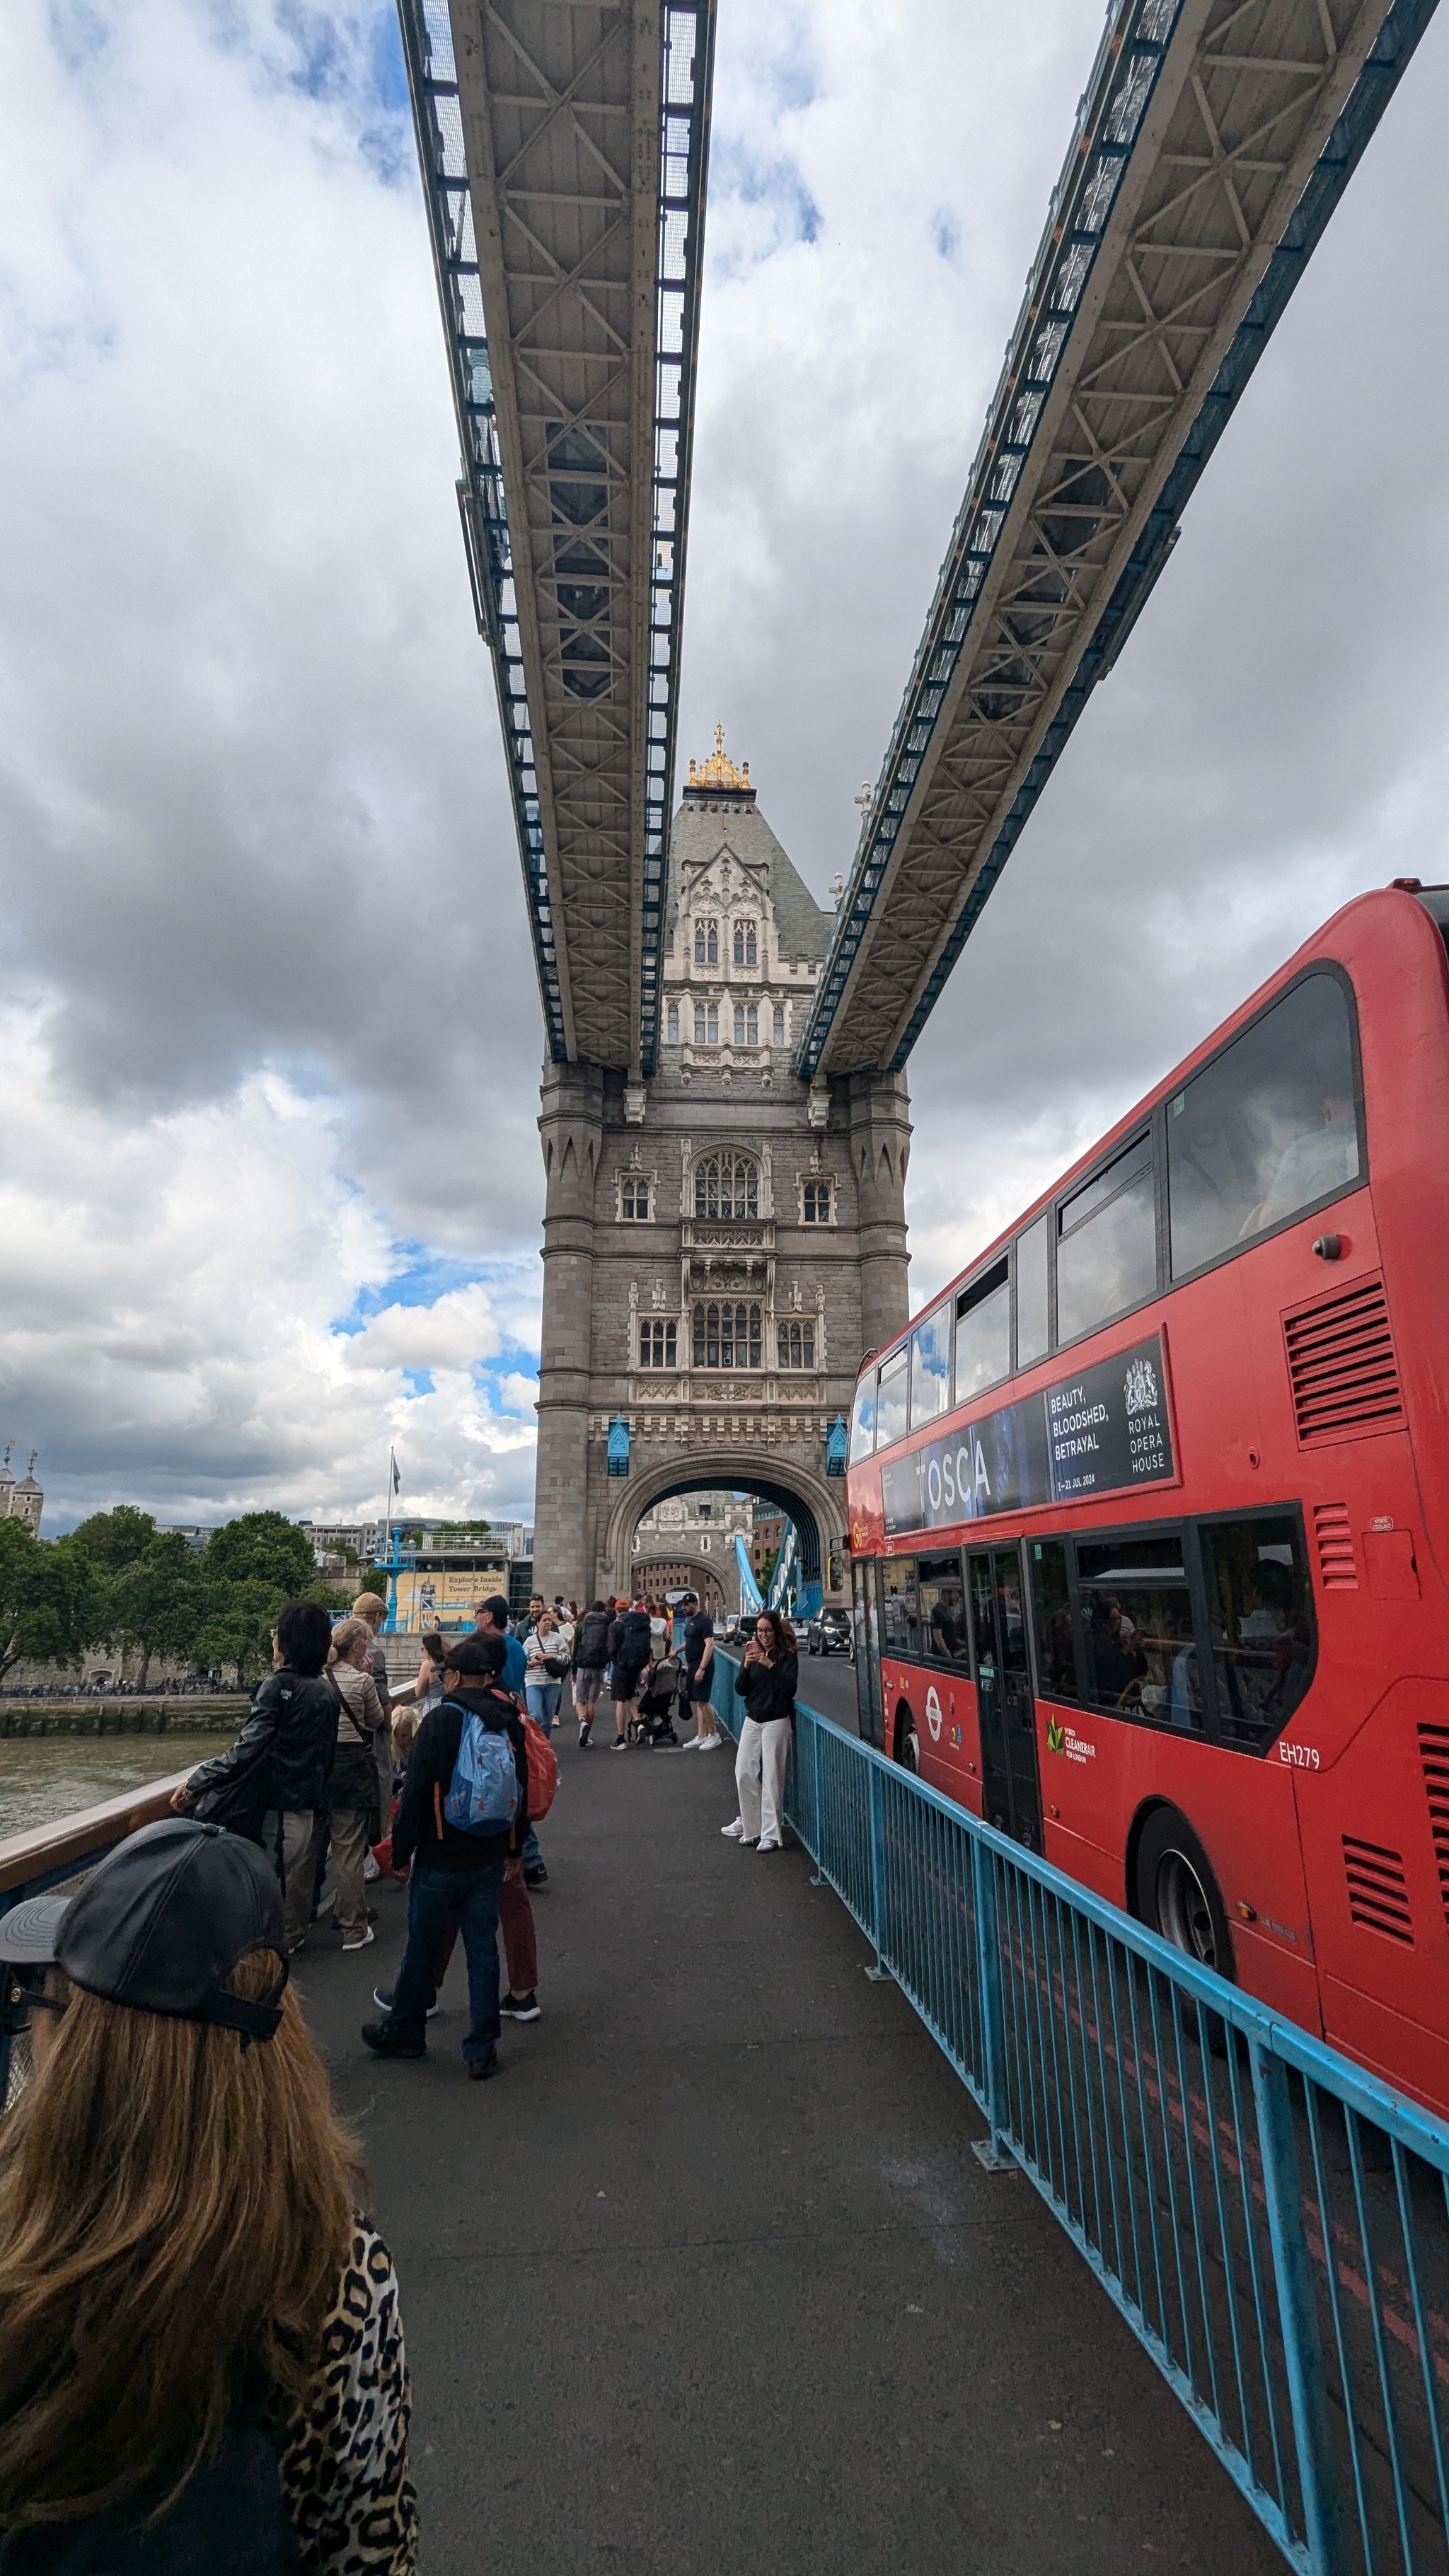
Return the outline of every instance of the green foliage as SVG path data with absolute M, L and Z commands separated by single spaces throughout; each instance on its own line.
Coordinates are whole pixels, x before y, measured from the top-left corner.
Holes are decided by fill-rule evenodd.
M 121 1505 L 109 1512 L 93 1515 L 70 1534 L 69 1545 L 83 1553 L 108 1574 L 115 1575 L 143 1556 L 156 1534 L 154 1517 L 134 1506 Z
M 108 1641 L 127 1651 L 138 1648 L 141 1654 L 140 1685 L 144 1687 L 151 1657 L 156 1653 L 190 1660 L 204 1609 L 207 1588 L 200 1560 L 180 1532 L 156 1534 L 139 1556 L 121 1568 L 109 1583 L 106 1612 Z
M 49 1660 L 67 1665 L 77 1663 L 94 1628 L 97 1576 L 92 1560 L 69 1539 L 47 1544 L 36 1539 L 24 1520 L 0 1519 L 0 1679 L 19 1660 Z
M 258 1582 L 279 1588 L 281 1599 L 310 1597 L 317 1573 L 314 1551 L 304 1531 L 276 1511 L 246 1513 L 215 1531 L 208 1542 L 204 1562 L 208 1580 L 232 1583 Z

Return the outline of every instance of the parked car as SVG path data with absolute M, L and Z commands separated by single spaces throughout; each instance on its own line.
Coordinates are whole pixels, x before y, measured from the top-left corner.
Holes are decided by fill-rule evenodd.
M 840 1653 L 853 1657 L 853 1630 L 849 1612 L 841 1606 L 826 1606 L 809 1621 L 806 1628 L 806 1652 L 812 1656 Z

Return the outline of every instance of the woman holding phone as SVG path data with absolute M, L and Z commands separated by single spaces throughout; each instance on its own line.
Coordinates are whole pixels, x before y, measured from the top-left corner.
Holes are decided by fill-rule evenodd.
M 763 1854 L 783 1848 L 785 1780 L 793 1735 L 793 1716 L 798 1673 L 797 1641 L 789 1621 L 775 1611 L 761 1611 L 736 1677 L 735 1692 L 747 1705 L 741 1727 L 736 1772 L 739 1813 L 734 1821 L 722 1829 L 725 1837 L 757 1848 Z

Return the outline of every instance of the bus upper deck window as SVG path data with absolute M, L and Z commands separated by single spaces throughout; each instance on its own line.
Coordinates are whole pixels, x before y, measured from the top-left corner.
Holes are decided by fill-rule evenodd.
M 1294 1517 L 1284 1516 L 1205 1525 L 1201 1530 L 1209 1620 L 1218 1690 L 1220 1728 L 1228 1743 L 1266 1752 L 1305 1694 L 1314 1664 L 1313 1613 L 1301 1535 Z
M 1172 1273 L 1180 1278 L 1266 1230 L 1358 1184 L 1363 1168 L 1357 1121 L 1350 1011 L 1343 987 L 1334 975 L 1310 974 L 1259 1018 L 1166 1104 Z
M 949 1304 L 942 1304 L 916 1328 L 911 1337 L 911 1368 L 910 1413 L 913 1427 L 934 1419 L 950 1402 L 950 1340 L 951 1314 Z
M 954 1402 L 968 1402 L 973 1395 L 1000 1382 L 1011 1373 L 1009 1262 L 1004 1258 L 958 1296 L 956 1314 Z
M 1048 1286 L 1048 1236 L 1051 1220 L 1050 1210 L 1022 1233 L 1016 1245 L 1016 1368 L 1020 1371 L 1045 1355 L 1049 1346 Z
M 908 1391 L 909 1346 L 894 1355 L 880 1370 L 877 1410 L 876 1446 L 882 1448 L 903 1437 L 908 1427 L 907 1399 Z
M 1103 1320 L 1153 1296 L 1157 1283 L 1156 1228 L 1151 1132 L 1146 1130 L 1060 1207 L 1057 1259 L 1057 1344 L 1077 1339 Z
M 875 1443 L 876 1400 L 877 1378 L 872 1371 L 858 1385 L 852 1410 L 849 1455 L 850 1463 L 854 1464 L 872 1453 Z

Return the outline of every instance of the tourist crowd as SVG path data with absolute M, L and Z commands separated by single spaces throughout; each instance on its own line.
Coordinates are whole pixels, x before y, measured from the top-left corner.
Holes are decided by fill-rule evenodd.
M 415 1680 L 394 1691 L 381 1638 L 387 1606 L 365 1593 L 340 1622 L 310 1601 L 289 1601 L 277 1620 L 273 1663 L 234 1745 L 196 1769 L 172 1795 L 173 1814 L 124 1840 L 81 1887 L 24 1900 L 0 1919 L 7 2028 L 29 2028 L 32 2076 L 0 2129 L 0 2576 L 176 2576 L 203 2567 L 238 2576 L 414 2576 L 419 2542 L 408 2450 L 409 2396 L 394 2266 L 368 2215 L 369 2188 L 289 1981 L 291 1960 L 331 1921 L 347 1953 L 373 1944 L 377 1882 L 407 1880 L 404 1956 L 360 2035 L 376 2059 L 421 2059 L 447 1964 L 461 1938 L 469 1983 L 463 2054 L 471 2081 L 498 2073 L 501 2022 L 539 2019 L 533 1892 L 549 1884 L 537 1831 L 554 1795 L 563 1686 L 570 1678 L 581 1751 L 609 1698 L 615 1749 L 718 1749 L 714 1624 L 695 1594 L 666 1611 L 644 1599 L 533 1603 L 515 1628 L 501 1596 L 479 1603 L 471 1631 L 426 1635 Z M 789 1622 L 762 1612 L 738 1670 L 737 1843 L 778 1852 L 798 1664 Z M 499 1932 L 509 1981 L 500 1997 Z

